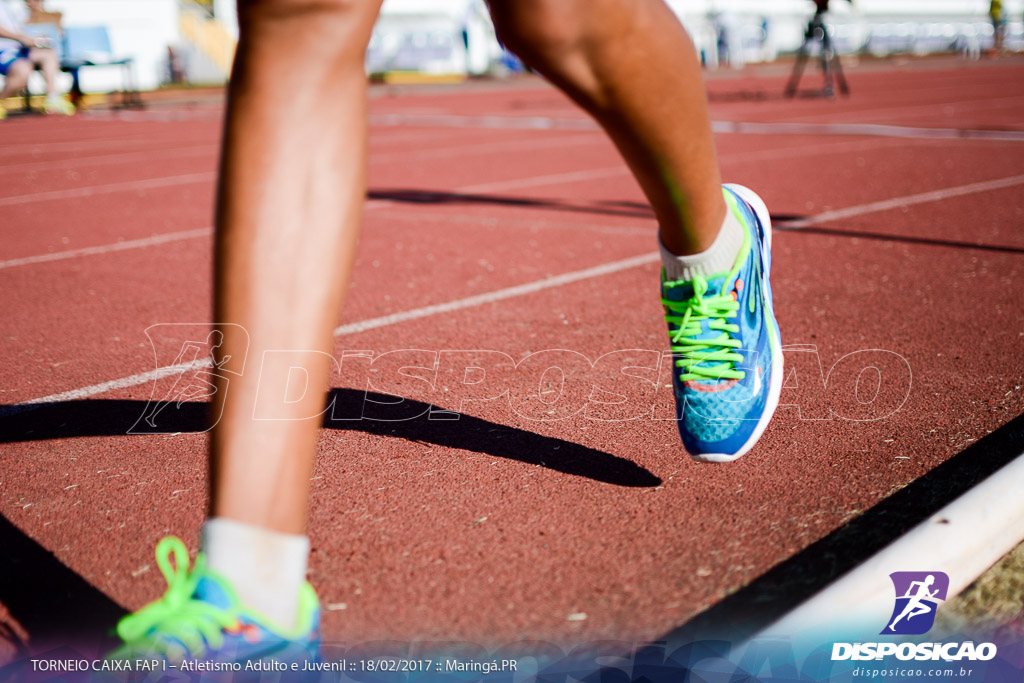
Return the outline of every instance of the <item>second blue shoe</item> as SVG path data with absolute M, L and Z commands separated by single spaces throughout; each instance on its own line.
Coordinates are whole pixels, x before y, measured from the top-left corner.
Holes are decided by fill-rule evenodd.
M 244 666 L 250 662 L 298 663 L 301 671 L 303 661 L 317 661 L 319 653 L 319 607 L 315 593 L 310 585 L 305 583 L 300 594 L 299 627 L 292 629 L 282 628 L 244 606 L 226 580 L 205 568 L 202 554 L 197 557 L 196 566 L 189 572 L 187 550 L 179 539 L 169 536 L 159 542 L 156 551 L 157 562 L 168 583 L 168 589 L 162 598 L 121 619 L 116 631 L 125 644 L 107 658 L 117 660 L 158 659 L 182 671 L 191 672 L 191 662 L 208 662 L 207 672 L 260 671 L 262 667 Z

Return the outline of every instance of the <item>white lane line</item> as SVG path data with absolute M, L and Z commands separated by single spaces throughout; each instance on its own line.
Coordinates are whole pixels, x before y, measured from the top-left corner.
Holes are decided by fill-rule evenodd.
M 182 175 L 51 191 L 0 198 L 0 207 L 53 200 L 76 198 L 127 191 L 153 189 L 180 185 L 213 181 L 217 176 L 215 171 Z M 443 149 L 404 153 L 386 153 L 370 156 L 370 163 L 381 163 L 431 158 L 441 158 L 466 154 L 508 151 L 533 147 L 557 147 L 584 144 L 603 144 L 603 138 L 583 140 L 573 138 L 560 141 L 548 141 L 488 143 L 463 147 L 448 147 Z M 112 163 L 154 157 L 143 153 L 113 155 L 98 163 Z M 9 168 L 22 170 L 31 163 L 6 167 L 0 166 L 0 174 Z M 70 160 L 61 164 L 54 164 L 43 168 L 60 168 L 79 160 Z M 532 183 L 523 184 L 519 182 L 508 187 L 531 187 Z M 182 151 L 171 156 L 187 156 L 191 154 Z M 93 163 L 91 159 L 82 159 L 82 164 Z M 192 150 L 204 150 L 216 148 L 201 147 Z M 473 191 L 473 187 L 459 189 L 463 191 Z M 537 184 L 546 184 L 542 176 Z M 47 162 L 38 162 L 41 166 Z
M 1017 108 L 1024 103 L 1024 97 L 1014 96 L 999 98 L 990 98 L 972 101 L 962 99 L 962 95 L 957 88 L 950 88 L 951 92 L 957 93 L 961 98 L 954 101 L 936 102 L 919 105 L 908 105 L 879 109 L 875 108 L 844 112 L 841 117 L 847 122 L 865 123 L 874 120 L 919 114 L 963 117 L 967 112 L 981 111 L 986 112 L 998 109 Z M 818 114 L 788 119 L 792 122 L 819 122 L 823 117 L 834 118 L 834 113 Z
M 529 294 L 548 289 L 629 269 L 657 261 L 661 257 L 657 251 L 642 255 L 581 270 L 563 274 L 528 283 L 438 304 L 339 326 L 334 331 L 334 336 L 343 336 L 431 316 L 460 310 Z
M 979 182 L 879 201 L 825 212 L 806 218 L 784 223 L 788 228 L 798 228 L 851 217 L 983 192 L 997 190 L 1024 184 L 1024 174 L 1005 178 Z M 492 191 L 551 184 L 575 182 L 619 175 L 629 175 L 628 169 L 623 166 L 588 171 L 557 174 L 464 187 L 458 191 L 475 192 Z M 768 150 L 776 157 L 787 156 L 784 150 Z
M 339 326 L 333 332 L 335 337 L 350 335 L 370 330 L 513 298 L 613 273 L 656 262 L 661 258 L 659 252 L 651 252 L 622 260 L 481 294 Z M 51 395 L 0 408 L 0 418 L 35 409 L 45 404 L 86 398 L 118 389 L 139 385 L 192 370 L 210 367 L 211 361 L 207 359 L 190 363 L 168 366 L 151 371 Z
M 99 138 L 88 140 L 80 140 L 24 143 L 20 144 L 4 144 L 0 151 L 4 158 L 18 154 L 29 154 L 34 156 L 44 153 L 62 153 L 86 151 L 99 149 L 108 152 L 121 148 L 145 146 L 151 146 L 153 142 L 152 135 L 143 135 L 132 137 Z M 189 142 L 196 144 L 201 143 L 201 139 L 193 140 L 178 140 L 179 145 Z M 210 140 L 210 144 L 216 144 L 216 140 Z
M 75 198 L 126 191 L 141 190 L 212 181 L 217 177 L 215 171 L 190 174 L 51 191 L 0 198 L 0 206 L 17 205 L 52 200 Z M 582 139 L 575 137 L 562 140 L 542 141 L 520 141 L 496 142 L 468 145 L 464 147 L 450 146 L 441 149 L 396 153 L 371 154 L 370 163 L 381 163 L 456 156 L 464 154 L 477 154 L 539 147 L 543 148 L 605 143 L 603 138 Z M 10 170 L 24 171 L 34 169 L 46 170 L 96 164 L 109 164 L 151 159 L 157 156 L 171 158 L 193 156 L 208 152 L 216 152 L 217 146 L 206 145 L 171 151 L 126 153 L 101 157 L 68 159 L 62 162 L 32 162 L 0 167 L 0 174 Z
M 560 173 L 472 185 L 457 188 L 456 192 L 492 192 L 559 184 L 564 184 L 622 176 L 630 176 L 632 172 L 623 164 L 612 167 Z M 720 163 L 764 161 L 776 159 L 818 155 L 825 151 L 837 152 L 852 151 L 861 151 L 891 144 L 889 141 L 855 141 L 820 145 L 814 148 L 806 146 L 764 150 L 755 152 L 722 155 L 719 159 Z
M 788 228 L 800 228 L 861 215 L 895 209 L 919 204 L 933 202 L 971 194 L 1002 189 L 1024 184 L 1024 174 L 1005 178 L 975 183 L 884 200 L 847 208 L 824 212 L 815 216 L 781 224 Z
M 123 378 L 47 396 L 8 406 L 0 406 L 0 418 L 36 409 L 45 404 L 82 399 L 115 390 L 134 386 L 185 373 L 190 370 L 202 369 L 212 366 L 212 359 L 204 359 L 161 368 Z
M 346 335 L 503 300 L 655 262 L 660 258 L 656 251 L 631 258 L 491 292 L 339 326 L 333 331 L 336 336 Z M 946 198 L 1024 184 L 1024 176 L 1015 176 L 1010 178 L 973 184 L 861 205 L 824 213 L 787 224 L 788 227 L 798 227 L 840 218 L 887 210 L 901 206 L 941 200 Z M 73 395 L 79 398 L 100 394 L 115 389 L 148 382 L 150 374 L 170 369 L 161 368 L 157 370 L 41 398 L 8 407 L 0 416 L 24 410 L 24 406 L 62 400 L 61 396 Z M 187 368 L 176 372 L 185 372 Z
M 102 245 L 0 261 L 0 270 L 21 266 L 76 258 L 82 256 L 98 255 L 115 252 L 143 248 L 173 242 L 212 236 L 213 228 L 198 229 L 162 234 L 140 239 L 128 240 Z M 563 224 L 533 220 L 510 221 L 503 219 L 494 219 L 483 216 L 467 216 L 446 214 L 442 216 L 432 216 L 392 213 L 386 217 L 391 220 L 426 222 L 443 222 L 447 220 L 464 223 L 476 223 L 486 225 L 506 225 L 510 227 L 535 228 L 553 228 L 588 231 L 603 234 L 650 234 L 650 228 L 633 228 L 597 225 L 589 223 L 573 224 Z M 381 203 L 369 208 L 384 208 L 385 204 Z
M 1005 188 L 1021 184 L 1023 176 L 1014 176 L 1009 178 L 987 181 L 876 202 L 827 212 L 806 218 L 779 224 L 789 228 L 799 228 L 834 220 L 981 192 Z M 0 261 L 0 270 L 13 267 L 146 247 L 181 240 L 202 237 L 213 233 L 211 228 L 167 234 L 97 246 Z M 629 174 L 625 165 L 601 169 L 545 175 L 458 188 L 455 192 L 472 192 L 495 191 L 581 181 Z M 748 154 L 723 155 L 721 162 L 761 160 L 774 159 L 820 153 L 822 148 L 801 147 L 770 150 Z M 866 149 L 884 144 L 868 142 L 836 143 L 831 151 L 849 151 Z M 394 200 L 368 200 L 365 205 L 367 211 L 402 205 Z
M 728 134 L 797 135 L 811 135 L 826 136 L 833 135 L 906 138 L 917 139 L 938 139 L 1006 141 L 1024 142 L 1024 131 L 1010 131 L 914 127 L 878 124 L 840 123 L 804 123 L 782 122 L 771 123 L 715 121 L 712 125 L 712 130 L 717 133 Z
M 12 197 L 0 198 L 0 206 L 18 205 L 42 201 L 82 197 L 126 191 L 151 189 L 216 180 L 216 172 L 199 173 L 44 192 Z M 516 141 L 474 144 L 465 146 L 399 154 L 385 153 L 370 157 L 370 163 L 398 161 L 406 162 L 411 159 L 441 158 L 465 154 L 484 153 L 503 150 L 512 151 L 538 146 L 544 148 L 558 146 L 605 144 L 605 138 L 574 138 L 557 141 Z M 456 190 L 463 192 L 484 192 L 526 188 L 544 185 L 577 182 L 629 174 L 627 167 L 621 165 L 608 168 L 564 173 L 465 186 Z M 795 149 L 782 149 L 734 155 L 737 160 L 755 160 L 807 155 L 821 151 L 803 148 Z M 107 156 L 108 164 L 126 160 L 127 154 Z M 171 156 L 187 156 L 192 153 L 183 150 Z M 205 146 L 186 149 L 203 151 Z M 136 153 L 140 158 L 148 153 Z M 377 203 L 370 203 L 368 207 L 373 208 Z M 731 156 L 720 161 L 733 160 Z M 78 160 L 69 160 L 66 165 Z
M 566 184 L 605 178 L 632 175 L 624 163 L 613 167 L 566 172 L 525 178 L 513 179 L 459 187 L 454 191 L 461 192 L 491 192 L 558 184 Z M 720 156 L 718 161 L 723 164 L 737 162 L 752 162 L 804 156 L 815 156 L 825 152 L 841 153 L 851 151 L 862 151 L 901 143 L 891 140 L 877 141 L 849 141 L 825 143 L 812 148 L 804 145 L 748 152 L 733 153 Z M 584 139 L 572 138 L 566 144 L 607 144 L 607 139 L 603 136 Z M 510 150 L 522 149 L 531 146 L 521 141 L 513 141 L 508 143 L 494 143 L 508 146 Z M 544 148 L 561 145 L 553 145 L 551 141 L 543 141 L 537 146 Z M 444 150 L 433 150 L 440 153 Z
M 70 259 L 85 256 L 100 255 L 115 252 L 143 248 L 168 243 L 210 236 L 214 233 L 213 227 L 154 235 L 149 237 L 123 241 L 102 245 L 74 249 L 0 261 L 0 270 L 22 266 Z M 596 225 L 588 223 L 563 225 L 534 220 L 524 220 L 517 223 L 501 219 L 494 219 L 483 216 L 477 217 L 454 216 L 447 214 L 440 216 L 429 216 L 394 213 L 387 216 L 393 220 L 428 222 L 442 222 L 449 219 L 461 222 L 470 221 L 485 224 L 517 225 L 521 227 L 556 227 L 568 229 L 577 229 L 606 234 L 635 234 L 639 232 L 649 233 L 649 229 L 635 229 Z M 366 210 L 380 209 L 400 205 L 392 200 L 367 200 Z M 639 215 L 637 219 L 645 219 Z
M 595 131 L 594 133 L 568 136 L 561 136 L 551 139 L 546 138 L 522 140 L 512 140 L 497 142 L 486 142 L 457 146 L 448 145 L 438 148 L 408 151 L 375 153 L 371 151 L 369 155 L 369 162 L 373 164 L 397 162 L 406 163 L 413 161 L 447 158 L 471 155 L 504 152 L 519 152 L 524 150 L 557 148 L 577 146 L 611 146 L 611 140 Z
M 1 261 L 0 270 L 25 265 L 63 260 L 83 256 L 104 254 L 114 252 L 142 248 L 172 242 L 210 236 L 213 232 L 212 227 L 192 230 L 154 235 L 149 237 L 131 240 L 126 240 L 105 245 L 75 249 Z
M 791 636 L 837 633 L 837 615 L 842 615 L 841 624 L 874 628 L 876 633 L 887 624 L 892 609 L 892 590 L 889 574 L 896 571 L 945 572 L 950 580 L 948 599 L 958 594 L 1024 539 L 1024 497 L 1019 494 L 1024 487 L 1024 453 L 950 503 L 929 518 L 754 636 Z
M 626 166 L 621 164 L 613 167 L 580 171 L 567 172 L 479 184 L 460 187 L 456 191 L 463 192 L 492 192 L 526 188 L 546 185 L 571 183 L 627 175 L 631 172 Z
M 633 236 L 637 235 L 650 236 L 654 234 L 654 217 L 642 215 L 623 215 L 624 219 L 644 223 L 646 227 L 631 227 L 627 225 L 616 226 L 589 222 L 571 223 L 528 218 L 520 219 L 510 219 L 484 215 L 460 214 L 437 214 L 391 211 L 376 215 L 383 220 L 423 223 L 448 223 L 472 225 L 504 229 L 521 229 L 535 231 L 552 229 L 557 230 L 582 231 L 595 234 L 626 235 Z M 629 211 L 629 207 L 623 207 L 623 213 Z M 593 207 L 578 207 L 584 210 Z
M 10 197 L 0 198 L 0 207 L 25 204 L 50 200 L 85 197 L 127 191 L 135 191 L 208 182 L 216 178 L 216 172 L 205 172 L 133 181 L 129 181 L 61 190 L 49 191 Z
M 719 157 L 720 164 L 745 163 L 766 161 L 807 156 L 819 156 L 825 153 L 836 154 L 871 150 L 882 148 L 914 146 L 921 146 L 926 143 L 904 141 L 895 139 L 880 139 L 876 140 L 846 140 L 839 142 L 824 142 L 812 146 L 804 144 L 756 151 L 747 151 L 724 154 Z
M 224 116 L 224 107 L 215 105 L 201 108 L 133 111 L 122 109 L 91 112 L 87 111 L 82 113 L 83 118 L 99 121 L 107 121 L 114 120 L 128 122 L 159 122 L 164 123 L 190 121 L 222 121 Z
M 926 139 L 964 139 L 1024 142 L 1024 131 L 1007 131 L 976 129 L 936 128 L 859 123 L 762 122 L 712 121 L 713 132 L 726 134 L 797 135 L 848 135 Z M 593 130 L 599 127 L 592 120 L 583 118 L 535 116 L 529 117 L 390 114 L 371 116 L 371 124 L 382 126 L 404 126 L 541 130 Z
M 94 255 L 136 248 L 141 248 L 168 242 L 205 236 L 212 233 L 212 229 L 204 229 L 168 234 L 164 240 L 159 236 L 110 244 L 0 261 L 0 269 L 8 268 L 36 263 L 55 261 L 89 255 Z M 554 174 L 545 176 L 537 176 L 481 185 L 458 187 L 455 192 L 475 192 L 538 186 L 579 181 L 597 178 L 628 174 L 628 170 L 624 165 L 610 168 L 588 171 Z M 367 211 L 395 205 L 400 203 L 393 200 L 368 200 L 365 205 Z M 215 174 L 193 174 L 193 176 L 180 176 L 176 178 L 190 178 L 194 176 L 206 176 L 215 177 Z M 84 191 L 92 188 L 81 188 L 77 191 Z M 138 181 L 142 183 L 151 183 L 155 181 Z M 114 185 L 97 187 L 112 188 Z
M 172 149 L 151 150 L 98 156 L 88 156 L 74 157 L 57 161 L 39 161 L 0 165 L 0 173 L 14 172 L 43 171 L 69 169 L 85 166 L 95 166 L 160 160 L 208 155 L 213 158 L 219 149 L 218 145 L 210 144 Z
M 371 157 L 381 152 L 396 151 L 408 151 L 409 143 L 416 145 L 422 144 L 425 138 L 429 138 L 429 142 L 438 146 L 444 145 L 449 146 L 457 144 L 474 144 L 481 141 L 487 141 L 496 139 L 495 134 L 485 130 L 469 132 L 463 129 L 433 130 L 428 134 L 421 130 L 396 127 L 371 128 L 369 135 L 369 153 Z
M 502 129 L 529 130 L 598 130 L 598 126 L 592 119 L 579 117 L 560 118 L 544 116 L 529 116 L 519 117 L 492 115 L 477 116 L 414 114 L 376 114 L 369 117 L 369 125 L 388 126 L 407 126 Z
M 565 184 L 611 177 L 630 175 L 628 168 L 622 164 L 617 166 L 600 169 L 567 172 L 522 178 L 458 187 L 449 192 L 456 193 L 470 193 L 495 192 L 558 184 Z M 392 206 L 400 205 L 402 201 L 391 199 L 375 199 L 367 201 L 364 208 L 371 210 Z M 441 195 L 447 191 L 439 191 Z

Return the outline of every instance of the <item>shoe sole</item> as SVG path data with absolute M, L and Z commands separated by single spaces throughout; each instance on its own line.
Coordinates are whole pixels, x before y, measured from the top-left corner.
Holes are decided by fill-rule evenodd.
M 774 315 L 773 296 L 768 296 L 767 301 L 767 318 L 775 328 L 771 340 L 773 355 L 773 360 L 769 383 L 769 391 L 764 411 L 751 435 L 739 450 L 733 454 L 707 453 L 695 455 L 691 454 L 692 458 L 701 462 L 722 463 L 735 461 L 750 451 L 762 436 L 778 407 L 784 375 L 782 350 L 780 332 Z M 751 207 L 764 229 L 765 238 L 762 248 L 762 255 L 766 264 L 765 280 L 770 280 L 770 255 L 765 252 L 770 251 L 772 238 L 770 216 L 768 209 L 761 198 L 748 188 L 734 184 L 725 185 Z M 772 293 L 769 284 L 768 292 Z

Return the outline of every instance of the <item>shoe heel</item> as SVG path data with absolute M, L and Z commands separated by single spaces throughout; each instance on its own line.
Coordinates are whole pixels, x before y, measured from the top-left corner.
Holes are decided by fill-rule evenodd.
M 761 224 L 764 230 L 765 238 L 765 244 L 770 250 L 772 241 L 772 234 L 770 216 L 767 206 L 759 196 L 747 187 L 736 184 L 725 184 L 725 187 L 733 192 L 748 204 L 755 213 Z

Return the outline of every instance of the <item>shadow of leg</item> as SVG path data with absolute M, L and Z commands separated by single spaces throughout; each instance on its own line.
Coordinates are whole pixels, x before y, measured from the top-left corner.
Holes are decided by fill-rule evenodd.
M 4 637 L 4 627 L 21 643 L 15 642 L 15 647 L 31 646 L 33 650 L 59 643 L 72 642 L 76 645 L 103 652 L 113 647 L 117 642 L 110 634 L 117 620 L 126 611 L 62 563 L 52 554 L 4 518 L 0 517 L 0 590 L 0 603 L 11 617 L 0 628 L 0 643 Z

